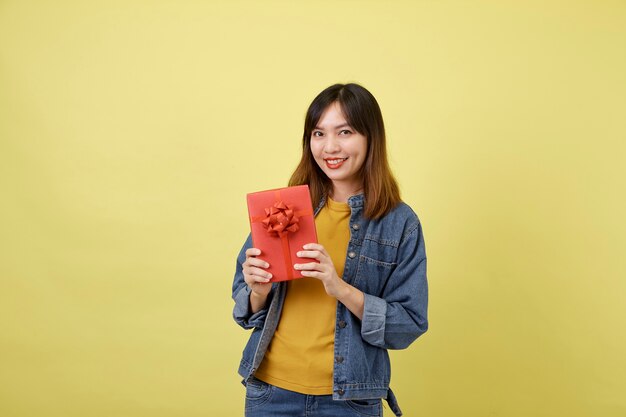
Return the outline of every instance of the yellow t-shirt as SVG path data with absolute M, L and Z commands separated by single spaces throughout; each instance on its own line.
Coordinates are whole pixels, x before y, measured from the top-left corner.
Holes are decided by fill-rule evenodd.
M 258 379 L 287 390 L 312 395 L 327 395 L 332 394 L 333 383 L 334 341 L 336 310 L 336 299 L 327 295 L 321 281 L 315 278 L 306 277 L 287 282 L 286 297 L 278 326 L 262 362 L 255 374 Z M 327 205 L 322 208 L 315 218 L 318 241 L 329 253 L 339 277 L 343 276 L 345 258 L 350 237 L 349 224 L 351 211 L 348 204 L 336 202 L 329 198 Z M 306 259 L 302 258 L 298 263 L 307 263 Z

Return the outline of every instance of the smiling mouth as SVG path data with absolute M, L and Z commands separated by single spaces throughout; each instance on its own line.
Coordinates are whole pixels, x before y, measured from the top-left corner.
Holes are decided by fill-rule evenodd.
M 328 168 L 334 169 L 338 168 L 349 158 L 334 158 L 332 159 L 324 159 Z

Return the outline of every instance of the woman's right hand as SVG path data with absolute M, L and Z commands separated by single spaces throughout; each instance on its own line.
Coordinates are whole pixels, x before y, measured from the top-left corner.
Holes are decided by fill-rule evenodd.
M 257 248 L 250 248 L 246 250 L 246 259 L 242 265 L 244 280 L 250 288 L 252 292 L 251 296 L 254 295 L 265 300 L 272 287 L 270 281 L 272 274 L 264 270 L 269 267 L 268 263 L 256 257 L 261 254 L 261 250 Z

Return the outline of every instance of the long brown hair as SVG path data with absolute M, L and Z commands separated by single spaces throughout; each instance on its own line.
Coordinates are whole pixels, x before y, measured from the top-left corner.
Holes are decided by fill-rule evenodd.
M 386 139 L 383 120 L 379 105 L 373 95 L 365 88 L 355 83 L 333 85 L 323 90 L 313 101 L 306 112 L 302 146 L 302 156 L 300 161 L 289 181 L 289 186 L 308 184 L 314 206 L 332 190 L 332 182 L 319 167 L 313 158 L 310 146 L 311 135 L 323 113 L 332 103 L 337 102 L 340 106 L 350 126 L 358 132 L 366 137 L 368 144 L 366 158 L 359 173 L 363 181 L 365 203 L 364 216 L 371 219 L 379 219 L 388 213 L 401 201 L 398 184 L 391 171 L 387 158 Z

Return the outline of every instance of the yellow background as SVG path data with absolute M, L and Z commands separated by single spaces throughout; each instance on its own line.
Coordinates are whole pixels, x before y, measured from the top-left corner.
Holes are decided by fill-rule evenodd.
M 579 416 L 626 416 L 626 263 L 626 197 L 626 3 L 622 1 L 330 1 L 314 2 L 170 1 L 0 1 L 0 416 L 37 416 L 242 416 L 244 391 L 236 371 L 247 334 L 232 322 L 230 290 L 236 255 L 248 231 L 245 193 L 284 185 L 298 160 L 305 109 L 317 93 L 334 82 L 360 82 L 377 96 L 386 121 L 391 162 L 407 202 L 418 212 L 424 226 L 429 264 L 431 330 L 407 350 L 393 353 L 393 386 L 406 416 L 452 417 Z

